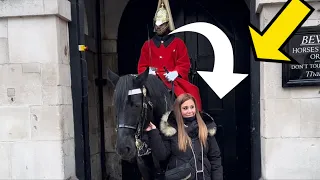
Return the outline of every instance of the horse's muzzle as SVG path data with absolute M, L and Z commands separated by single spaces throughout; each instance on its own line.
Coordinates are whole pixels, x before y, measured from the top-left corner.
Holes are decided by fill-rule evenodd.
M 121 159 L 129 161 L 133 159 L 136 155 L 137 152 L 134 139 L 132 136 L 126 135 L 125 136 L 118 131 L 117 141 L 116 146 L 116 150 L 119 155 L 120 155 Z M 119 131 L 121 131 L 125 130 L 123 129 Z

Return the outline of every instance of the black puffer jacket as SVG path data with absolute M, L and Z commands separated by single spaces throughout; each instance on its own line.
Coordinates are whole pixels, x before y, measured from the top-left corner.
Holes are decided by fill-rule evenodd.
M 160 130 L 156 129 L 148 132 L 149 138 L 149 142 L 154 155 L 160 161 L 169 159 L 167 170 L 177 167 L 187 162 L 189 162 L 194 170 L 193 175 L 194 178 L 195 169 L 193 155 L 191 148 L 189 146 L 186 152 L 179 151 L 178 145 L 177 126 L 175 118 L 173 111 L 168 112 L 162 117 L 160 125 Z M 220 151 L 218 145 L 214 136 L 216 133 L 216 125 L 212 117 L 206 113 L 201 113 L 202 118 L 207 126 L 208 131 L 207 146 L 203 150 L 205 180 L 223 180 L 223 169 L 221 163 Z M 193 143 L 193 149 L 196 155 L 198 171 L 202 169 L 201 158 L 202 160 L 200 142 L 197 134 L 198 130 L 197 126 L 187 133 L 191 136 Z M 198 176 L 198 180 L 202 180 L 203 175 L 201 172 Z M 182 179 L 186 177 L 181 177 Z

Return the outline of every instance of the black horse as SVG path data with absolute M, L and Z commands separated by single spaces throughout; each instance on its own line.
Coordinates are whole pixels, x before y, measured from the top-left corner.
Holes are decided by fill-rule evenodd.
M 114 99 L 114 103 L 116 111 L 117 128 L 116 151 L 124 161 L 136 161 L 139 169 L 144 180 L 152 180 L 157 179 L 154 175 L 156 170 L 163 166 L 162 162 L 157 163 L 153 157 L 151 151 L 148 146 L 148 138 L 144 131 L 150 122 L 151 121 L 158 129 L 161 118 L 166 112 L 171 110 L 174 100 L 169 90 L 161 80 L 156 75 L 149 75 L 149 67 L 144 72 L 139 75 L 135 75 L 131 74 L 122 76 L 121 77 L 110 70 L 108 70 L 108 80 L 115 86 Z

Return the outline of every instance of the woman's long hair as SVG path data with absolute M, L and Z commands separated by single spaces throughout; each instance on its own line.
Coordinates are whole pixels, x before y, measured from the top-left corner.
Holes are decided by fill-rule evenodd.
M 181 111 L 181 105 L 185 102 L 191 99 L 194 102 L 196 110 L 196 117 L 198 125 L 199 133 L 198 133 L 201 145 L 202 144 L 205 148 L 207 139 L 208 132 L 207 128 L 204 122 L 199 113 L 195 98 L 190 94 L 186 93 L 177 97 L 174 104 L 174 112 L 178 129 L 178 146 L 181 151 L 185 152 L 188 144 L 191 145 L 191 139 L 186 132 L 184 124 L 184 122 Z

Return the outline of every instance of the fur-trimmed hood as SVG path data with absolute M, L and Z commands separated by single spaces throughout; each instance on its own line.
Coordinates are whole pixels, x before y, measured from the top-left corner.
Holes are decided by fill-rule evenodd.
M 177 126 L 175 118 L 174 113 L 173 111 L 168 111 L 162 116 L 160 124 L 160 130 L 165 136 L 169 137 L 175 135 L 177 132 Z M 200 114 L 207 127 L 209 136 L 213 136 L 216 134 L 216 130 L 217 128 L 213 118 L 208 114 L 208 113 L 202 112 Z

